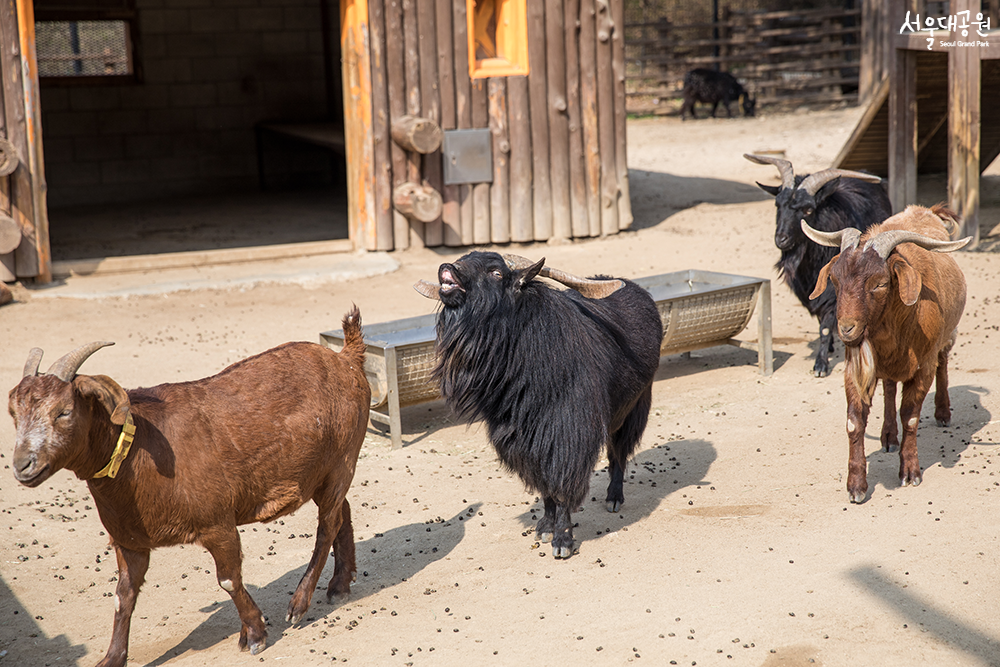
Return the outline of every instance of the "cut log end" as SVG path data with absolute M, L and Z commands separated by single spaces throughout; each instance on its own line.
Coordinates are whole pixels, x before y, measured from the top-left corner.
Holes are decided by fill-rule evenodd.
M 406 150 L 424 154 L 432 153 L 440 147 L 443 139 L 443 132 L 440 126 L 432 120 L 409 115 L 405 115 L 392 122 L 391 135 L 396 143 Z
M 16 249 L 20 244 L 22 237 L 21 229 L 15 220 L 9 216 L 0 214 L 0 255 L 9 253 Z
M 443 201 L 440 193 L 431 187 L 410 182 L 406 182 L 396 187 L 393 194 L 393 202 L 394 208 L 406 217 L 422 222 L 432 222 L 441 216 L 443 208 Z

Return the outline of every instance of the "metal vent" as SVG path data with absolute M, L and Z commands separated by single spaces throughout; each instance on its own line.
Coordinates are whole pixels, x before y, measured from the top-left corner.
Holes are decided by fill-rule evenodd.
M 120 76 L 133 74 L 130 56 L 128 22 L 119 20 L 96 21 L 36 21 L 36 43 L 39 77 L 71 77 Z

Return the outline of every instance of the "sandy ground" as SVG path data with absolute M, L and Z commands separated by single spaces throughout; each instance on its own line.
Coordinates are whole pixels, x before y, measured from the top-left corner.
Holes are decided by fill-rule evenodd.
M 458 424 L 440 401 L 404 410 L 405 448 L 394 452 L 381 432 L 370 430 L 350 493 L 357 541 L 358 578 L 348 602 L 328 604 L 319 592 L 304 622 L 292 627 L 284 621 L 285 607 L 310 555 L 317 524 L 312 504 L 280 522 L 243 528 L 244 579 L 269 620 L 270 646 L 258 656 L 237 652 L 238 619 L 228 595 L 217 586 L 211 556 L 196 546 L 157 550 L 132 622 L 130 663 L 148 665 L 498 665 L 553 664 L 746 665 L 1000 665 L 1000 614 L 997 420 L 1000 258 L 990 252 L 956 254 L 969 282 L 969 297 L 951 367 L 952 427 L 934 427 L 930 396 L 919 433 L 923 485 L 899 488 L 896 456 L 880 453 L 881 397 L 868 427 L 869 501 L 851 506 L 845 489 L 847 453 L 842 347 L 837 345 L 835 374 L 822 380 L 811 376 L 817 325 L 783 285 L 774 283 L 775 373 L 761 377 L 752 351 L 726 347 L 664 358 L 654 385 L 653 414 L 625 486 L 626 504 L 618 515 L 604 511 L 604 465 L 594 473 L 591 501 L 576 516 L 579 554 L 560 562 L 530 532 L 541 503 L 500 467 L 480 425 Z M 286 340 L 318 340 L 356 301 L 368 323 L 429 313 L 433 306 L 409 287 L 458 253 L 424 250 L 395 253 L 396 271 L 334 282 L 260 284 L 111 298 L 73 299 L 15 288 L 17 302 L 0 309 L 0 386 L 14 387 L 30 346 L 44 347 L 50 361 L 83 341 L 117 340 L 86 362 L 82 372 L 108 374 L 127 387 L 198 378 Z M 640 276 L 692 268 L 774 278 L 773 203 L 752 182 L 777 183 L 777 171 L 742 160 L 743 151 L 783 150 L 801 172 L 826 166 L 850 132 L 857 109 L 737 120 L 637 120 L 628 128 L 636 230 L 613 238 L 556 246 L 518 246 L 515 251 L 570 271 Z M 12 420 L 3 418 L 0 432 L 0 665 L 92 665 L 109 643 L 117 573 L 86 485 L 64 470 L 35 490 L 19 487 L 9 469 L 13 440 Z M 69 279 L 77 292 L 97 284 L 93 277 Z M 999 221 L 995 207 L 984 211 L 987 232 Z

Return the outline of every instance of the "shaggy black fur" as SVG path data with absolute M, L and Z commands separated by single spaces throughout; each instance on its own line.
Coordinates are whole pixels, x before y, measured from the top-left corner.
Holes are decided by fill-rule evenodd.
M 622 486 L 626 464 L 641 439 L 650 410 L 652 381 L 659 364 L 662 323 L 654 302 L 646 291 L 630 282 L 605 299 L 587 299 L 574 290 L 557 290 L 534 278 L 545 260 L 523 270 L 509 270 L 500 254 L 476 251 L 439 268 L 440 296 L 443 306 L 437 321 L 438 364 L 435 373 L 446 401 L 463 417 L 486 420 L 490 439 L 504 467 L 520 476 L 528 488 L 544 497 L 545 513 L 535 529 L 541 541 L 552 540 L 554 556 L 567 559 L 573 552 L 572 511 L 580 507 L 588 492 L 590 476 L 600 456 L 602 445 L 607 444 L 610 474 L 607 497 L 608 511 L 618 512 L 624 499 Z
M 815 287 L 820 270 L 840 251 L 836 248 L 821 246 L 810 241 L 801 230 L 800 221 L 805 220 L 814 229 L 830 232 L 852 226 L 863 231 L 872 225 L 882 222 L 892 214 L 890 201 L 882 185 L 851 178 L 834 179 L 821 187 L 814 197 L 797 187 L 806 176 L 795 176 L 795 189 L 757 184 L 766 192 L 776 197 L 776 222 L 775 243 L 782 254 L 775 266 L 780 276 L 804 306 L 819 320 L 820 336 L 813 373 L 819 378 L 830 374 L 829 353 L 833 351 L 836 322 L 836 297 L 832 284 L 816 299 L 810 301 L 809 296 Z
M 685 120 L 685 114 L 689 112 L 692 118 L 696 118 L 694 106 L 696 102 L 712 105 L 711 116 L 715 118 L 718 105 L 722 103 L 729 118 L 733 118 L 730 104 L 734 101 L 740 101 L 745 116 L 754 117 L 756 100 L 752 98 L 734 76 L 726 72 L 718 72 L 712 69 L 698 68 L 686 73 L 682 92 L 684 100 L 681 111 L 681 119 Z

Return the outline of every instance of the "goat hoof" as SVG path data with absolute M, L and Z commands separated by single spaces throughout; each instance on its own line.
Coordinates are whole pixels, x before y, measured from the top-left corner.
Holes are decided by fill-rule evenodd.
M 900 476 L 900 484 L 904 487 L 909 485 L 918 486 L 921 482 L 923 478 L 919 475 L 911 477 L 905 476 Z
M 942 427 L 946 427 L 950 425 L 950 419 L 948 420 L 937 419 L 936 422 L 937 426 Z
M 607 500 L 607 511 L 611 513 L 617 513 L 621 508 L 623 504 L 623 500 Z
M 541 543 L 548 543 L 552 541 L 554 534 L 551 532 L 542 532 L 538 534 L 538 538 Z
M 888 453 L 893 453 L 899 450 L 899 443 L 888 443 L 883 446 L 882 451 Z
M 257 642 L 250 644 L 249 648 L 251 655 L 256 655 L 263 651 L 266 647 L 266 640 Z
M 867 495 L 867 491 L 863 492 L 853 492 L 849 493 L 850 502 L 856 504 L 861 504 L 865 502 Z
M 578 549 L 572 545 L 570 546 L 565 546 L 553 547 L 553 557 L 557 559 L 569 559 L 574 553 L 578 553 Z

